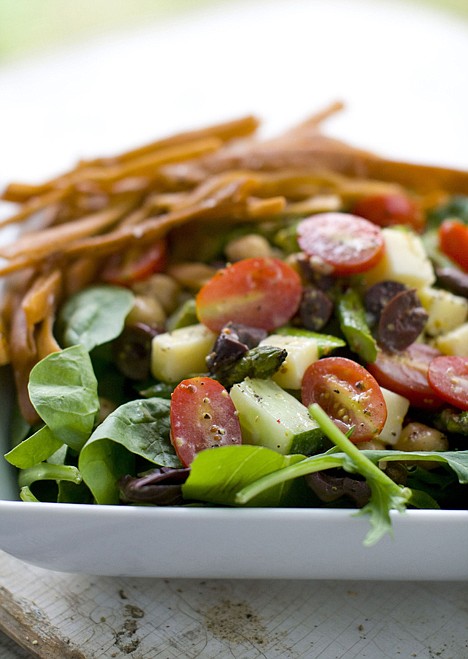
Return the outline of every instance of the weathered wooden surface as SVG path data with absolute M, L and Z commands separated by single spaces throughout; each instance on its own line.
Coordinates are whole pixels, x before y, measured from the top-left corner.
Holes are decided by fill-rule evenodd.
M 0 628 L 24 647 L 25 651 L 0 636 L 0 656 L 4 659 L 44 658 L 51 659 L 157 659 L 238 657 L 244 659 L 277 658 L 355 659 L 367 656 L 372 659 L 401 657 L 454 659 L 468 656 L 468 590 L 465 583 L 439 583 L 275 581 L 198 580 L 111 578 L 61 574 L 33 567 L 0 553 Z

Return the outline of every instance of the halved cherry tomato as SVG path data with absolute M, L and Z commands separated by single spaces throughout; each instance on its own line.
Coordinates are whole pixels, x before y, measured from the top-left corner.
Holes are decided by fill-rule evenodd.
M 111 284 L 123 286 L 130 286 L 137 281 L 141 281 L 147 278 L 152 274 L 163 271 L 165 269 L 167 258 L 167 251 L 166 242 L 161 239 L 148 246 L 141 247 L 135 246 L 129 249 L 124 252 L 112 255 L 107 262 L 101 274 L 101 279 L 106 282 Z
M 342 213 L 322 213 L 310 217 L 300 222 L 297 229 L 297 237 L 299 245 L 306 254 L 316 259 L 318 263 L 327 266 L 333 274 L 340 276 L 361 273 L 375 266 L 384 254 L 384 241 L 380 228 L 367 220 L 350 214 Z
M 315 402 L 319 404 L 341 430 L 346 433 L 353 428 L 350 438 L 352 442 L 357 443 L 369 440 L 378 435 L 384 426 L 387 415 L 386 403 L 379 385 L 372 375 L 363 367 L 350 359 L 339 357 L 331 357 L 321 359 L 311 364 L 305 372 L 302 383 L 302 403 L 307 406 Z
M 425 224 L 425 218 L 422 210 L 417 203 L 404 194 L 396 194 L 373 195 L 362 198 L 352 208 L 353 213 L 374 223 L 382 227 L 398 225 L 406 225 L 411 227 L 417 231 L 422 231 Z
M 240 426 L 234 405 L 226 389 L 217 381 L 207 377 L 193 377 L 185 380 L 178 384 L 172 395 L 170 412 L 171 434 L 171 441 L 181 462 L 185 466 L 189 466 L 196 454 L 204 449 L 242 443 Z
M 237 262 L 217 272 L 200 290 L 196 299 L 197 314 L 200 321 L 213 331 L 219 331 L 230 321 L 270 330 L 285 324 L 296 312 L 300 304 L 302 289 L 300 277 L 288 264 L 276 258 L 249 258 Z
M 428 369 L 431 361 L 441 354 L 437 349 L 425 344 L 413 343 L 404 351 L 396 353 L 389 353 L 382 350 L 378 351 L 376 360 L 372 363 L 367 364 L 367 368 L 374 376 L 380 385 L 405 397 L 416 407 L 424 409 L 434 409 L 440 406 L 442 401 L 430 385 L 428 379 Z
M 443 355 L 434 358 L 429 364 L 428 375 L 428 379 L 431 386 L 442 399 L 452 405 L 462 410 L 468 410 L 468 357 Z
M 450 258 L 458 264 L 463 270 L 468 271 L 468 226 L 459 220 L 453 219 L 446 219 L 441 224 L 438 233 L 440 249 Z

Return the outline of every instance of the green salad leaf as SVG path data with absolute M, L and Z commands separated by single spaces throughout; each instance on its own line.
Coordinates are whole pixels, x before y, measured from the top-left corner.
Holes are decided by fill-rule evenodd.
M 91 434 L 99 407 L 99 401 L 97 391 L 97 382 L 88 352 L 83 346 L 77 345 L 49 355 L 35 365 L 30 374 L 29 393 L 32 404 L 53 435 L 59 440 L 78 452 Z
M 218 504 L 231 505 L 237 504 L 237 493 L 243 488 L 263 477 L 276 473 L 289 466 L 304 459 L 303 455 L 296 455 L 284 456 L 268 448 L 248 445 L 225 446 L 214 449 L 202 451 L 197 455 L 191 465 L 190 475 L 182 488 L 184 498 L 188 500 L 195 500 Z M 269 488 L 262 489 L 257 495 L 248 499 L 249 506 L 279 506 L 284 504 L 288 496 L 291 484 L 284 480 L 274 484 Z
M 96 285 L 85 289 L 71 296 L 61 308 L 57 322 L 58 333 L 64 345 L 69 346 L 80 344 L 90 352 L 94 347 L 108 342 L 118 337 L 123 329 L 125 319 L 134 304 L 134 294 L 129 290 L 122 287 L 106 285 Z
M 61 441 L 57 439 L 47 426 L 44 426 L 32 435 L 24 440 L 7 453 L 4 457 L 11 464 L 19 468 L 24 469 L 31 467 L 37 463 L 46 460 L 58 450 L 63 445 Z
M 109 415 L 94 431 L 81 451 L 78 464 L 84 480 L 96 498 L 97 503 L 117 503 L 119 494 L 117 482 L 121 476 L 134 472 L 135 456 L 139 456 L 159 466 L 174 467 L 181 467 L 170 440 L 170 421 L 169 417 L 170 401 L 162 398 L 151 398 L 131 401 L 122 405 Z

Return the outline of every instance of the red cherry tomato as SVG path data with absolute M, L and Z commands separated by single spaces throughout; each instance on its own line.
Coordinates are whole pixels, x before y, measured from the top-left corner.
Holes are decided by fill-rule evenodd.
M 200 321 L 213 331 L 219 331 L 230 321 L 270 330 L 285 324 L 296 312 L 300 303 L 302 288 L 300 277 L 289 265 L 279 259 L 269 258 L 249 258 L 237 262 L 216 273 L 214 277 L 205 284 L 199 292 L 196 299 L 197 314 Z
M 181 462 L 185 466 L 189 466 L 197 453 L 205 449 L 226 445 L 241 444 L 241 432 L 239 422 L 234 405 L 226 389 L 217 381 L 207 377 L 193 377 L 185 380 L 178 384 L 172 395 L 170 412 L 171 432 L 171 441 Z
M 121 253 L 112 255 L 107 262 L 101 274 L 101 279 L 106 282 L 111 284 L 123 286 L 130 286 L 137 281 L 141 281 L 147 278 L 152 274 L 163 271 L 166 265 L 167 255 L 166 242 L 163 240 L 159 240 L 149 246 L 142 247 L 136 246 L 131 248 Z
M 329 267 L 332 273 L 338 275 L 349 275 L 363 272 L 375 266 L 384 254 L 384 241 L 380 228 L 367 220 L 357 216 L 343 213 L 322 213 L 310 217 L 300 222 L 297 229 L 297 237 L 299 245 L 304 252 L 311 257 L 317 259 L 318 263 Z
M 374 376 L 380 385 L 405 397 L 416 407 L 426 409 L 434 409 L 440 406 L 442 401 L 429 384 L 428 377 L 428 370 L 430 362 L 441 353 L 436 349 L 425 344 L 413 343 L 404 351 L 396 353 L 390 353 L 379 350 L 375 362 L 367 364 L 367 368 Z
M 411 199 L 405 195 L 394 193 L 396 194 L 376 195 L 368 196 L 361 199 L 355 204 L 352 210 L 353 213 L 370 221 L 382 227 L 397 225 L 406 225 L 411 227 L 417 231 L 421 231 L 424 227 L 425 221 L 424 215 L 420 207 Z
M 442 222 L 438 231 L 440 249 L 450 258 L 458 264 L 463 270 L 468 271 L 468 225 L 456 219 L 447 219 Z
M 304 375 L 302 385 L 302 402 L 307 406 L 315 402 L 319 404 L 341 430 L 346 433 L 353 427 L 353 431 L 349 439 L 355 443 L 367 441 L 378 435 L 384 426 L 387 415 L 386 404 L 379 385 L 371 374 L 363 367 L 350 359 L 339 357 L 331 357 L 318 360 L 309 366 Z
M 436 393 L 446 402 L 462 410 L 468 410 L 468 357 L 458 356 L 449 356 L 443 355 L 434 358 L 429 364 L 428 375 L 428 379 L 430 384 Z

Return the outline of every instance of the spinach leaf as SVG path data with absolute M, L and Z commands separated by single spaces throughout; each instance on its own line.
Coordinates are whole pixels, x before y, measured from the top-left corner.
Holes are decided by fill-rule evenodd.
M 125 319 L 133 305 L 135 295 L 129 290 L 121 287 L 105 285 L 96 285 L 85 289 L 70 297 L 61 308 L 57 321 L 58 334 L 64 346 L 70 346 L 78 344 L 83 345 L 89 352 L 95 347 L 111 341 L 121 334 Z
M 117 503 L 119 499 L 118 479 L 122 476 L 133 472 L 135 456 L 140 456 L 157 465 L 168 467 L 177 467 L 181 466 L 170 441 L 170 421 L 169 417 L 170 401 L 160 398 L 151 398 L 131 401 L 122 405 L 109 415 L 95 430 L 81 451 L 79 458 L 79 468 L 85 481 L 98 503 Z
M 89 441 L 80 453 L 79 462 L 79 468 L 85 483 L 91 492 L 97 504 L 119 504 L 118 480 L 124 475 L 135 472 L 135 456 L 126 449 L 123 445 L 107 439 L 102 439 L 98 441 Z
M 55 453 L 63 444 L 60 440 L 56 438 L 47 426 L 44 426 L 35 433 L 16 446 L 4 456 L 7 461 L 18 468 L 25 469 L 45 460 Z
M 87 440 L 93 428 L 96 414 L 99 409 L 99 401 L 97 393 L 97 382 L 88 352 L 81 346 L 73 346 L 62 351 L 50 354 L 33 367 L 30 375 L 29 392 L 32 403 L 38 413 L 55 437 L 78 452 Z
M 239 490 L 254 482 L 260 477 L 273 473 L 301 460 L 305 456 L 298 455 L 284 456 L 268 448 L 249 445 L 227 446 L 206 450 L 199 453 L 192 462 L 190 474 L 182 489 L 184 499 L 203 501 L 218 504 L 233 505 L 237 504 L 236 495 Z M 285 505 L 289 493 L 290 483 L 282 481 L 272 487 L 262 490 L 259 494 L 248 501 L 249 506 L 276 506 Z

